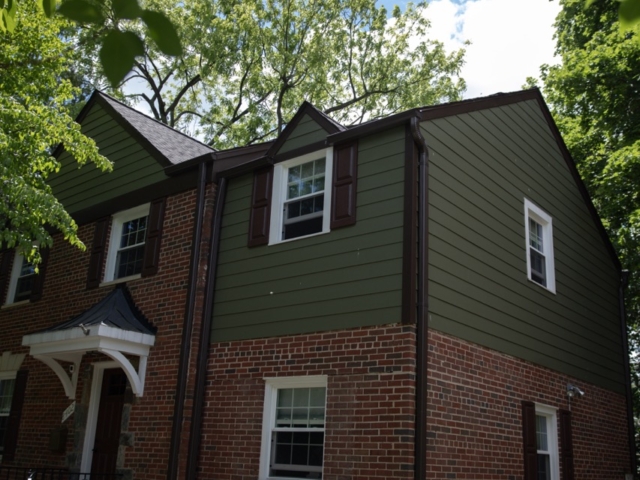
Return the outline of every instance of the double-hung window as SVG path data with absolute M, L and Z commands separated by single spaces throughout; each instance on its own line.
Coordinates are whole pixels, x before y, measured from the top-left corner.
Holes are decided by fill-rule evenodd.
M 552 218 L 545 212 L 525 198 L 524 210 L 525 212 L 525 228 L 527 259 L 527 273 L 530 280 L 554 293 L 555 293 L 555 279 Z
M 25 257 L 21 254 L 16 252 L 13 264 L 6 303 L 9 304 L 25 301 L 30 299 L 34 281 L 36 275 L 34 265 L 27 261 Z
M 536 405 L 536 437 L 537 459 L 537 472 L 538 480 L 559 480 L 559 468 L 557 434 L 557 421 L 555 409 L 539 405 Z
M 111 234 L 105 274 L 105 282 L 138 275 L 142 272 L 149 213 L 149 203 L 141 206 L 115 214 L 113 217 Z
M 334 150 L 330 148 L 276 164 L 274 171 L 274 182 L 273 186 L 274 200 L 272 204 L 270 237 L 269 242 L 271 244 L 320 233 L 327 233 L 330 229 L 330 209 L 331 197 L 329 188 L 332 175 L 333 159 L 332 154 Z
M 262 445 L 260 469 L 260 479 L 296 478 L 301 479 L 322 479 L 324 446 L 327 380 L 325 376 L 311 376 L 309 377 L 295 377 L 273 378 L 266 380 Z
M 12 401 L 15 384 L 15 378 L 4 378 L 0 377 L 0 458 L 4 452 L 5 440 L 7 436 L 7 430 L 9 417 L 11 410 Z

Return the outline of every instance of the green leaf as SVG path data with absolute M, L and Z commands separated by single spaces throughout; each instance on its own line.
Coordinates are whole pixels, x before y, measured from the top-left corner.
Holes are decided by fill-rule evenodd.
M 624 0 L 620 3 L 618 12 L 619 16 L 620 29 L 625 30 L 633 28 L 636 24 L 640 23 L 640 0 Z
M 55 11 L 56 4 L 56 0 L 39 0 L 40 5 L 46 17 L 51 18 L 52 16 Z
M 175 56 L 181 55 L 183 51 L 179 37 L 173 24 L 162 13 L 148 10 L 145 9 L 141 17 L 147 26 L 149 35 L 154 41 L 160 50 L 165 54 Z
M 112 3 L 114 13 L 117 18 L 122 19 L 135 19 L 140 17 L 142 13 L 142 10 L 139 5 L 137 0 L 113 0 Z
M 588 8 L 595 3 L 596 0 L 586 0 L 585 4 L 585 8 Z
M 2 9 L 0 9 L 0 31 L 4 33 L 5 31 L 6 33 L 7 29 L 5 23 L 4 16 L 5 12 L 4 8 Z
M 15 15 L 17 7 L 15 0 L 13 2 L 9 2 L 8 7 L 1 11 L 1 17 L 0 21 L 8 32 L 13 32 L 16 26 Z
M 65 17 L 78 23 L 93 23 L 97 24 L 104 23 L 105 19 L 103 13 L 97 5 L 84 0 L 66 0 L 59 7 L 58 12 Z
M 105 75 L 112 86 L 116 87 L 124 78 L 129 71 L 133 68 L 135 57 L 144 54 L 144 45 L 141 39 L 133 32 L 122 32 L 113 30 L 108 33 L 104 40 L 99 56 Z

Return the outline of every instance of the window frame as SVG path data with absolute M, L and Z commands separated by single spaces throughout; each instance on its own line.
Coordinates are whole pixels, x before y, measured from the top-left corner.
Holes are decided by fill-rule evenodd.
M 525 198 L 524 203 L 526 259 L 527 271 L 527 277 L 529 281 L 555 294 L 556 293 L 555 274 L 554 248 L 553 241 L 553 224 L 551 216 L 529 200 Z M 533 248 L 530 244 L 530 219 L 539 224 L 542 228 L 543 251 L 539 252 L 544 256 L 545 266 L 545 276 L 546 286 L 533 279 L 531 263 L 531 251 Z
M 273 245 L 297 240 L 327 233 L 330 231 L 332 202 L 333 166 L 333 146 L 322 150 L 318 150 L 295 158 L 274 164 L 273 185 L 272 191 L 273 195 L 271 203 L 269 237 L 268 245 Z M 286 201 L 288 169 L 320 159 L 325 158 L 325 174 L 324 197 L 322 217 L 322 230 L 318 232 L 293 238 L 285 239 L 282 238 L 282 233 L 284 222 L 283 208 Z
M 123 282 L 141 277 L 141 273 L 119 278 L 115 278 L 116 266 L 116 261 L 119 250 L 119 243 L 122 233 L 122 227 L 126 222 L 150 215 L 150 202 L 142 205 L 113 214 L 111 220 L 111 229 L 108 242 L 106 264 L 102 284 Z M 147 222 L 147 230 L 143 246 L 146 244 L 149 226 Z
M 0 371 L 0 382 L 10 380 L 14 380 L 14 390 L 12 393 L 12 401 L 15 394 L 15 383 L 17 375 L 17 371 Z M 4 446 L 5 438 L 0 438 L 0 461 L 4 454 Z M 9 411 L 7 415 L 2 415 L 7 417 L 7 420 L 11 415 L 11 405 L 10 403 Z
M 536 446 L 537 454 L 540 455 L 541 453 L 548 454 L 550 459 L 550 480 L 560 480 L 559 457 L 558 430 L 558 420 L 557 409 L 549 406 L 535 403 L 536 429 L 536 438 L 537 436 L 537 417 L 544 417 L 546 420 L 548 443 L 548 450 L 545 452 L 541 452 Z
M 269 476 L 270 462 L 272 446 L 272 433 L 275 426 L 275 417 L 277 402 L 278 389 L 305 388 L 312 388 L 325 387 L 325 427 L 314 429 L 314 431 L 325 433 L 323 448 L 323 469 L 324 467 L 324 457 L 326 441 L 326 426 L 327 402 L 328 392 L 326 375 L 318 375 L 316 376 L 288 377 L 276 377 L 264 378 L 265 384 L 265 391 L 263 411 L 263 424 L 259 476 L 259 480 L 273 480 L 280 479 L 289 480 L 296 477 L 277 477 Z

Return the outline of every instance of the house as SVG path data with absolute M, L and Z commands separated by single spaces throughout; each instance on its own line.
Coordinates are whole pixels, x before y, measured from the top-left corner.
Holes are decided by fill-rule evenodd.
M 116 471 L 133 479 L 230 479 L 307 478 L 344 479 L 434 478 L 549 479 L 626 479 L 635 470 L 624 315 L 621 306 L 624 276 L 614 251 L 538 90 L 530 90 L 412 110 L 347 129 L 306 102 L 274 142 L 219 152 L 147 118 L 101 93 L 93 96 L 80 118 L 84 130 L 116 165 L 111 176 L 64 168 L 51 185 L 77 220 L 88 251 L 81 255 L 56 237 L 45 269 L 26 287 L 19 253 L 3 252 L 3 295 L 0 377 L 14 388 L 1 467 L 55 467 L 96 474 Z M 130 228 L 126 239 L 144 237 L 145 248 L 132 239 L 132 253 L 115 252 L 121 224 Z M 121 424 L 112 454 L 100 455 L 106 426 Z
M 8 250 L 1 253 L 0 324 L 0 386 L 2 431 L 0 449 L 4 471 L 15 474 L 34 468 L 62 469 L 96 475 L 119 472 L 126 478 L 166 479 L 169 458 L 178 458 L 172 451 L 173 412 L 177 392 L 184 389 L 178 376 L 183 331 L 190 322 L 197 296 L 190 264 L 198 259 L 200 236 L 206 235 L 204 202 L 212 193 L 206 190 L 197 169 L 184 169 L 180 166 L 195 157 L 209 154 L 213 149 L 143 115 L 100 92 L 94 92 L 78 119 L 84 133 L 94 139 L 103 154 L 115 164 L 113 172 L 105 175 L 92 166 L 78 167 L 61 148 L 56 153 L 62 164 L 61 172 L 50 179 L 52 188 L 79 225 L 79 236 L 88 248 L 82 253 L 57 235 L 37 276 L 17 251 Z

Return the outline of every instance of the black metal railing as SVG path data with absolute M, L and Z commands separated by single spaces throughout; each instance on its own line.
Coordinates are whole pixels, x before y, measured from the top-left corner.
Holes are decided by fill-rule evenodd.
M 71 472 L 67 469 L 40 467 L 36 468 L 20 467 L 0 466 L 0 480 L 117 480 L 122 479 L 123 474 L 99 474 Z

